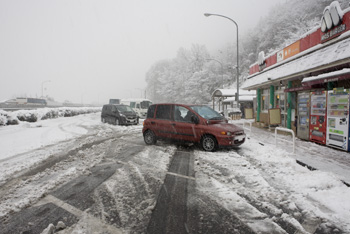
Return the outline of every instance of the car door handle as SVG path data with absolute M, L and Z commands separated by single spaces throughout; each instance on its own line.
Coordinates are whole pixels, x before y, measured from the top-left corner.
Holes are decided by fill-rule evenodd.
M 153 121 L 151 121 L 151 124 L 155 124 L 155 122 Z
M 176 124 L 174 123 L 170 124 L 173 126 L 176 126 Z

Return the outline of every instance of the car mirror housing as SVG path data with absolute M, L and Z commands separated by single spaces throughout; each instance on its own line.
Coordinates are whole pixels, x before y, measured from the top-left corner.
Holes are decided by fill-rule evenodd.
M 199 118 L 195 115 L 192 115 L 191 118 L 191 122 L 195 123 L 196 124 L 200 123 L 199 122 Z

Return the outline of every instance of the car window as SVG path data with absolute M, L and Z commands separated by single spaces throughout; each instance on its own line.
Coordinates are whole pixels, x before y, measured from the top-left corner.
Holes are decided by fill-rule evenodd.
M 153 105 L 149 107 L 148 110 L 147 114 L 147 118 L 154 118 L 155 107 L 157 106 Z
M 169 105 L 158 105 L 157 107 L 156 114 L 156 118 L 159 119 L 171 120 L 172 119 L 171 116 L 171 107 L 173 106 Z
M 146 109 L 153 103 L 149 101 L 143 101 L 139 104 L 141 104 L 141 108 L 144 109 Z
M 225 118 L 217 112 L 211 108 L 207 106 L 191 106 L 191 110 L 192 109 L 202 117 L 209 120 L 221 120 Z
M 119 105 L 121 106 L 116 106 L 117 109 L 121 112 L 133 112 L 133 109 L 132 111 L 131 107 L 124 105 Z
M 174 120 L 180 122 L 191 122 L 191 117 L 193 114 L 190 110 L 182 106 L 179 106 L 175 105 L 174 112 Z

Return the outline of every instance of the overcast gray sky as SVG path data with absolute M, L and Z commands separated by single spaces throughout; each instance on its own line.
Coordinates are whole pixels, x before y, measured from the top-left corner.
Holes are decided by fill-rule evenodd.
M 69 100 L 76 103 L 107 102 L 109 98 L 121 98 L 140 97 L 146 86 L 145 74 L 154 63 L 160 60 L 174 58 L 180 47 L 190 48 L 192 44 L 205 45 L 210 52 L 214 52 L 228 43 L 235 43 L 236 28 L 233 23 L 226 19 L 218 17 L 203 17 L 205 12 L 220 14 L 230 17 L 238 23 L 241 34 L 254 27 L 260 18 L 267 15 L 271 7 L 286 0 L 143 0 L 20 0 L 0 0 L 0 101 L 20 96 L 40 97 L 44 86 L 44 95 L 48 95 L 59 101 Z

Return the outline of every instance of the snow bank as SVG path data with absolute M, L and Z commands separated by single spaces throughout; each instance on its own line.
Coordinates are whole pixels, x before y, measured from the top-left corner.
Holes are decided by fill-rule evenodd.
M 94 113 L 101 111 L 100 107 L 63 107 L 59 108 L 46 108 L 31 110 L 20 110 L 12 112 L 8 112 L 6 111 L 0 110 L 0 126 L 11 125 L 16 125 L 20 123 L 20 121 L 27 122 L 36 122 L 40 120 L 50 119 L 54 118 L 63 117 L 69 117 L 83 114 Z

